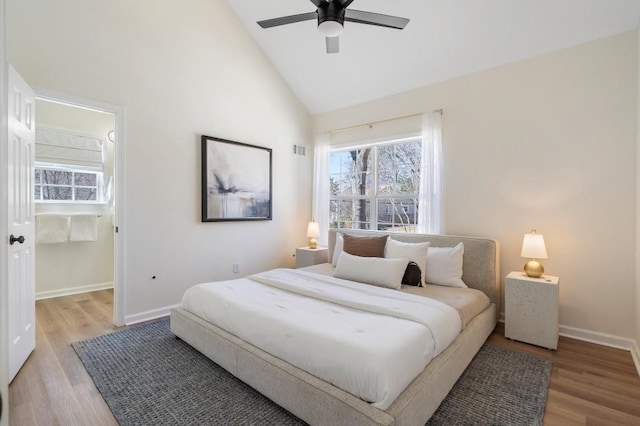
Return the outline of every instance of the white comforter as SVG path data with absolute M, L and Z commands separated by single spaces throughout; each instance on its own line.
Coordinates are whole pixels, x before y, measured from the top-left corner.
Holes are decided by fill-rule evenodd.
M 276 269 L 241 279 L 201 284 L 190 288 L 183 296 L 182 304 L 185 309 L 263 350 L 370 403 L 384 411 L 426 365 L 452 342 L 462 329 L 458 312 L 442 302 L 393 290 L 348 281 L 297 270 Z

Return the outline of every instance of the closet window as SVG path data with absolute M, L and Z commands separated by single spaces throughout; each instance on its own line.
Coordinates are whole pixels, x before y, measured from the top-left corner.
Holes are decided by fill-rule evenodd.
M 34 181 L 34 195 L 35 201 L 46 202 L 67 202 L 90 203 L 99 203 L 103 201 L 99 190 L 102 182 L 102 172 L 94 171 L 85 169 L 65 167 L 61 165 L 43 165 L 36 162 Z
M 36 128 L 34 192 L 35 202 L 78 203 L 103 203 L 103 169 L 104 165 L 103 140 L 99 138 L 58 129 L 44 128 Z

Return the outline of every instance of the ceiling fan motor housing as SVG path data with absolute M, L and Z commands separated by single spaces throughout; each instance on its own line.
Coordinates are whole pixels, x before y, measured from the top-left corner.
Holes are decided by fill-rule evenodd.
M 341 6 L 339 2 L 335 1 L 325 2 L 322 6 L 317 9 L 318 19 L 318 25 L 319 25 L 326 21 L 337 21 L 340 25 L 344 25 L 345 12 L 345 8 Z

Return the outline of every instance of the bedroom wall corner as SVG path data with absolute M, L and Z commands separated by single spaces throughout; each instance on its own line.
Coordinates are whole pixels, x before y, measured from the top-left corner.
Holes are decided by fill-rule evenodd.
M 192 285 L 202 282 L 235 278 L 270 268 L 294 265 L 293 254 L 296 247 L 306 243 L 305 230 L 310 214 L 312 158 L 293 154 L 293 144 L 311 146 L 311 117 L 224 1 L 188 0 L 184 2 L 131 2 L 124 0 L 51 3 L 45 0 L 7 0 L 7 30 L 8 56 L 22 75 L 33 87 L 116 105 L 126 109 L 126 197 L 125 228 L 119 230 L 127 248 L 125 279 L 125 321 L 179 303 L 183 292 Z M 273 148 L 273 221 L 201 223 L 200 218 L 200 138 L 202 134 Z M 240 274 L 233 274 L 233 262 L 240 263 Z

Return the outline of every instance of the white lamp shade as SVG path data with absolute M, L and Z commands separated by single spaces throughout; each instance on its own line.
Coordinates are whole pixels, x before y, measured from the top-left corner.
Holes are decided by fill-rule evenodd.
M 307 235 L 308 238 L 316 238 L 320 235 L 319 228 L 319 223 L 314 221 L 308 224 Z
M 534 233 L 526 234 L 525 233 L 522 246 L 521 257 L 525 258 L 538 259 L 547 259 L 548 257 L 545 244 L 544 242 L 543 235 Z
M 337 37 L 342 33 L 343 29 L 343 25 L 336 21 L 330 20 L 326 20 L 318 25 L 318 31 L 326 37 Z

